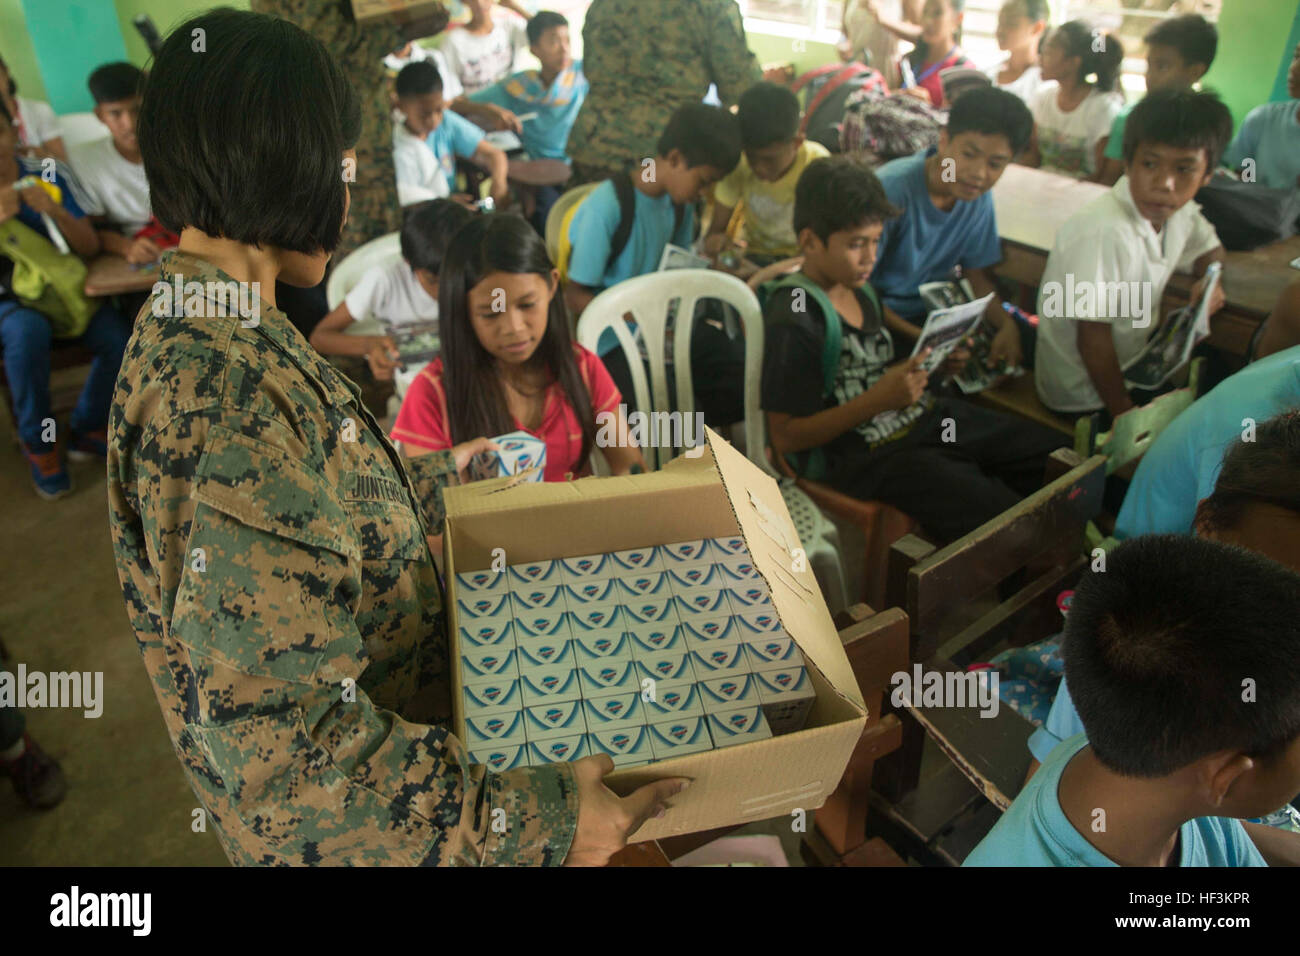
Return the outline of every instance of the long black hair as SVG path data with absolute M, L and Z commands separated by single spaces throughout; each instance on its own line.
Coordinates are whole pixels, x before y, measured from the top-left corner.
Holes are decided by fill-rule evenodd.
M 1094 50 L 1094 39 L 1097 34 L 1085 20 L 1073 20 L 1061 25 L 1052 32 L 1049 40 L 1059 40 L 1064 47 L 1067 57 L 1080 57 L 1078 81 L 1086 84 L 1090 75 L 1096 75 L 1095 87 L 1104 92 L 1115 91 L 1122 69 L 1124 53 L 1122 44 L 1117 35 L 1102 32 L 1103 41 L 1101 50 Z
M 550 284 L 554 268 L 541 237 L 524 219 L 514 214 L 499 213 L 477 216 L 456 233 L 444 257 L 439 279 L 439 306 L 445 386 L 452 443 L 458 444 L 480 436 L 493 437 L 515 430 L 494 358 L 480 343 L 471 323 L 467 294 L 492 272 L 539 275 Z M 582 427 L 582 452 L 574 471 L 584 470 L 595 442 L 596 430 L 591 397 L 579 371 L 563 297 L 557 288 L 549 303 L 546 331 L 528 363 L 533 368 L 545 368 L 556 379 Z

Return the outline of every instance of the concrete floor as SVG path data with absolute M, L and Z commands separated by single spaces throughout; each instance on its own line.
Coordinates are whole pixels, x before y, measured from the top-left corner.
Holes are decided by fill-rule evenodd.
M 7 778 L 0 778 L 0 865 L 126 866 L 227 865 L 226 857 L 212 832 L 193 833 L 191 814 L 199 805 L 172 749 L 123 606 L 108 532 L 105 478 L 102 462 L 72 463 L 73 494 L 56 502 L 45 502 L 34 493 L 5 408 L 0 404 L 0 637 L 13 659 L 2 667 L 12 672 L 21 661 L 31 670 L 103 672 L 102 715 L 92 720 L 72 709 L 27 709 L 27 731 L 61 764 L 69 785 L 64 803 L 48 811 L 31 811 L 20 801 Z M 739 832 L 779 834 L 792 865 L 801 865 L 788 819 L 755 823 Z M 55 374 L 55 407 L 75 397 L 78 377 L 75 371 Z

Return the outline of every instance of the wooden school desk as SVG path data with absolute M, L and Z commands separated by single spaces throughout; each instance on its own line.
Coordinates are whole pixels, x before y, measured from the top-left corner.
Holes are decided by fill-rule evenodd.
M 1004 261 L 994 270 L 997 274 L 1032 287 L 1038 286 L 1059 227 L 1083 206 L 1105 192 L 1107 187 L 1012 163 L 993 189 L 998 231 L 1003 241 Z M 1300 236 L 1246 252 L 1228 252 L 1223 277 L 1226 305 L 1212 318 L 1210 344 L 1235 357 L 1244 358 L 1255 331 L 1271 311 L 1285 286 L 1300 278 L 1300 271 L 1290 267 L 1288 262 L 1300 255 Z M 1188 275 L 1176 274 L 1169 282 L 1167 291 L 1184 298 L 1196 279 Z
M 90 297 L 108 296 L 150 290 L 158 279 L 159 272 L 156 264 L 146 268 L 136 270 L 121 256 L 113 254 L 101 254 L 89 263 L 84 289 L 84 294 Z

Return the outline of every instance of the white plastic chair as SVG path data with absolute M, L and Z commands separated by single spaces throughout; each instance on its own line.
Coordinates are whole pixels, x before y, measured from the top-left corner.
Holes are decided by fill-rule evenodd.
M 110 130 L 91 112 L 79 112 L 59 116 L 57 120 L 59 129 L 66 148 L 70 149 L 76 146 L 94 142 L 111 136 Z
M 687 422 L 695 411 L 690 349 L 696 305 L 700 299 L 720 300 L 738 312 L 745 338 L 744 385 L 744 440 L 746 457 L 777 481 L 813 571 L 818 578 L 833 613 L 848 605 L 837 529 L 793 481 L 782 477 L 767 459 L 765 427 L 759 397 L 764 338 L 762 315 L 756 295 L 739 279 L 715 270 L 680 269 L 653 273 L 628 279 L 599 293 L 588 305 L 576 325 L 579 344 L 594 352 L 604 330 L 613 330 L 628 361 L 637 407 L 641 411 L 678 411 Z M 678 301 L 672 336 L 675 395 L 669 397 L 666 348 L 669 306 L 674 299 Z M 643 448 L 648 465 L 659 469 L 678 453 L 678 448 Z M 648 385 L 636 336 L 623 318 L 631 313 L 649 355 L 650 381 Z

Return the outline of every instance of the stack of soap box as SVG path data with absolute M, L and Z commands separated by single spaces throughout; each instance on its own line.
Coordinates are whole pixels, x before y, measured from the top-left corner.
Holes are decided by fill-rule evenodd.
M 783 629 L 765 583 L 751 563 L 743 538 L 735 536 L 537 562 L 457 575 L 457 619 L 466 741 L 472 759 L 499 771 L 605 753 L 622 769 L 801 730 L 815 696 L 799 647 Z

